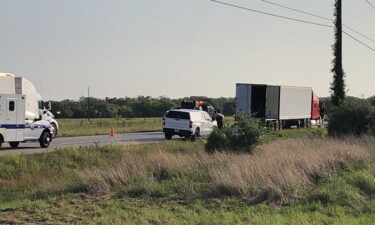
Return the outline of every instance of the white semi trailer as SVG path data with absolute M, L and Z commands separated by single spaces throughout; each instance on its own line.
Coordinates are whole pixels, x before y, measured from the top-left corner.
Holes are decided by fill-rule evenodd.
M 313 93 L 312 88 L 306 87 L 279 86 L 260 84 L 244 84 L 236 84 L 236 114 L 246 114 L 251 115 L 255 118 L 264 120 L 269 126 L 271 125 L 276 127 L 276 129 L 281 129 L 292 126 L 308 126 L 312 117 L 313 107 L 317 107 L 313 103 Z
M 28 80 L 22 77 L 18 77 L 11 73 L 0 73 L 0 94 L 18 94 L 26 96 L 25 109 L 25 118 L 33 120 L 34 119 L 38 119 L 45 120 L 49 121 L 54 128 L 53 138 L 55 138 L 59 130 L 59 125 L 54 116 L 50 111 L 50 104 L 45 104 L 41 96 L 37 91 L 34 85 Z

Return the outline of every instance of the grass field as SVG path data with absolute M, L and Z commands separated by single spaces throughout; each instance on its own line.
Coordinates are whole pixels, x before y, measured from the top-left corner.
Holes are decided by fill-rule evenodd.
M 114 128 L 115 133 L 147 132 L 148 131 L 162 131 L 162 123 L 161 118 L 141 118 L 119 119 L 114 119 L 108 118 L 106 119 L 59 119 L 58 121 L 60 126 L 59 137 L 76 136 L 101 135 L 110 133 L 111 128 Z M 301 129 L 296 132 L 296 130 L 291 129 L 289 130 L 284 130 L 280 132 L 275 132 L 267 134 L 265 138 L 269 140 L 273 140 L 281 138 L 296 137 L 302 137 L 314 135 L 317 136 L 325 136 L 327 132 L 325 129 Z M 233 117 L 225 117 L 225 123 L 229 124 L 233 123 L 234 119 Z
M 0 156 L 0 224 L 63 224 L 67 223 L 84 224 L 272 224 L 371 224 L 375 218 L 375 137 L 365 137 L 358 139 L 350 138 L 343 140 L 315 137 L 310 138 L 280 139 L 261 146 L 252 154 L 204 153 L 204 141 L 193 142 L 175 141 L 142 145 L 123 145 L 97 146 L 61 149 L 55 152 L 34 155 L 8 156 Z
M 152 131 L 161 131 L 161 118 L 131 118 L 129 119 L 89 119 L 91 120 L 83 119 L 60 119 L 58 120 L 60 127 L 59 136 L 63 137 L 70 136 L 81 136 L 96 135 L 109 134 L 112 127 L 116 133 L 143 132 Z
M 60 126 L 59 137 L 76 136 L 81 136 L 98 135 L 109 134 L 112 127 L 116 133 L 145 132 L 152 131 L 162 131 L 162 118 L 134 118 L 122 119 L 105 118 L 103 119 L 59 119 L 58 121 Z M 226 118 L 226 122 L 229 123 L 233 122 L 233 117 Z

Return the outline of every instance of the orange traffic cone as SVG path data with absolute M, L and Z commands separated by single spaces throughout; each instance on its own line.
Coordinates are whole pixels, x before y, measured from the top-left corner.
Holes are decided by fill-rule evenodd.
M 116 135 L 112 126 L 110 133 L 110 136 L 115 136 Z

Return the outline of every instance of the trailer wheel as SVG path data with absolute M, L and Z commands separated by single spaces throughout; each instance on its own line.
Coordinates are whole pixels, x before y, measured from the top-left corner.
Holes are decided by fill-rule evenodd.
M 18 148 L 18 147 L 20 143 L 21 142 L 9 142 L 9 145 L 13 148 Z
M 173 133 L 167 133 L 166 131 L 165 136 L 166 141 L 167 140 L 171 140 L 173 135 L 171 134 Z
M 52 138 L 50 133 L 46 132 L 43 132 L 43 133 L 40 140 L 39 140 L 41 148 L 48 148 L 50 144 L 51 140 L 51 138 Z

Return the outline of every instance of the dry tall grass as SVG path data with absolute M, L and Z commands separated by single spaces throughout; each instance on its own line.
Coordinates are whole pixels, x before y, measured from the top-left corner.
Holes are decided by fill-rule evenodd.
M 189 153 L 173 153 L 162 150 L 147 154 L 138 155 L 134 154 L 125 154 L 120 162 L 105 170 L 99 169 L 89 169 L 79 173 L 82 184 L 86 186 L 92 191 L 99 194 L 109 193 L 118 187 L 127 188 L 137 185 L 145 188 L 157 185 L 163 180 L 192 180 L 195 176 L 204 175 L 201 181 L 208 183 L 205 190 L 201 190 L 202 186 L 186 183 L 186 189 L 190 195 L 221 191 L 250 199 L 254 201 L 272 197 L 282 201 L 285 196 L 298 198 L 298 190 L 312 187 L 318 178 L 330 176 L 334 171 L 342 169 L 345 163 L 371 160 L 375 159 L 375 137 L 364 137 L 360 139 L 348 138 L 343 140 L 318 138 L 314 139 L 287 139 L 260 146 L 254 154 L 238 154 L 222 153 L 208 154 L 203 152 Z

